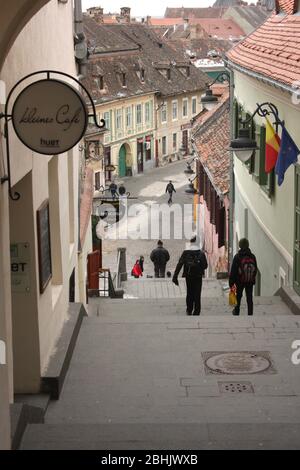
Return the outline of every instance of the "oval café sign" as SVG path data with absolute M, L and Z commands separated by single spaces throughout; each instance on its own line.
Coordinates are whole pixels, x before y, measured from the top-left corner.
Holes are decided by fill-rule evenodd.
M 53 155 L 63 153 L 74 147 L 82 138 L 85 133 L 88 122 L 88 113 L 83 99 L 77 90 L 68 84 L 58 80 L 50 79 L 45 79 L 33 83 L 26 87 L 18 96 L 13 106 L 12 113 L 12 121 L 16 134 L 25 146 L 38 153 L 48 155 Z

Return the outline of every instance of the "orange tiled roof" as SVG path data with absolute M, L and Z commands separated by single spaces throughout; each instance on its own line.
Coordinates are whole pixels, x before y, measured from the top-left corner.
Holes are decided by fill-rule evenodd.
M 229 98 L 228 93 L 224 93 L 217 107 L 211 111 L 207 112 L 197 120 L 197 124 L 192 133 L 201 162 L 205 169 L 208 170 L 212 179 L 211 181 L 217 192 L 223 195 L 228 194 L 230 185 L 230 153 L 227 149 L 230 141 L 230 127 Z
M 244 31 L 231 19 L 215 18 L 193 19 L 188 20 L 190 24 L 200 24 L 203 29 L 211 36 L 215 36 L 227 39 L 231 37 L 244 37 L 245 35 Z
M 293 0 L 279 0 L 280 14 L 274 14 L 260 27 L 227 53 L 229 60 L 238 65 L 279 82 L 290 86 L 296 81 L 300 80 L 300 16 L 293 14 L 296 7 L 297 1 Z
M 152 18 L 149 20 L 149 24 L 155 26 L 167 26 L 183 24 L 184 21 L 183 18 Z

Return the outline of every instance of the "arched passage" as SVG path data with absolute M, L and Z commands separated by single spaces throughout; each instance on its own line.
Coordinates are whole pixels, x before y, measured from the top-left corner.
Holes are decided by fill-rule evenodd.
M 16 38 L 29 20 L 46 4 L 51 0 L 2 0 L 1 3 L 0 28 L 0 71 L 7 55 Z
M 122 177 L 126 176 L 127 173 L 127 169 L 132 168 L 132 161 L 133 163 L 132 156 L 132 152 L 131 148 L 129 144 L 126 143 L 121 145 L 119 152 L 119 164 L 118 162 L 119 168 L 119 176 Z

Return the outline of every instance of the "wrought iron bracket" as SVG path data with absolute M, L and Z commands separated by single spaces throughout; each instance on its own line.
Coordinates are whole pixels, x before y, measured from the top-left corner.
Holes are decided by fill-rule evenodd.
M 224 81 L 228 81 L 230 84 L 230 76 L 229 72 L 225 71 L 224 71 L 219 74 L 218 75 L 211 83 L 206 83 L 207 87 L 209 88 L 215 84 L 215 83 L 220 82 L 218 83 L 223 83 Z
M 105 126 L 105 122 L 102 118 L 99 125 L 97 121 L 96 110 L 94 102 L 90 93 L 84 85 L 78 80 L 71 75 L 64 72 L 52 70 L 39 70 L 41 71 L 34 72 L 27 75 L 21 79 L 13 86 L 8 95 L 5 106 L 4 113 L 0 113 L 0 119 L 5 119 L 4 130 L 4 135 L 6 142 L 7 175 L 6 174 L 0 178 L 1 185 L 8 181 L 9 189 L 9 195 L 12 200 L 15 201 L 19 200 L 21 196 L 18 192 L 13 191 L 11 181 L 10 147 L 9 138 L 9 128 L 8 124 L 12 117 L 8 112 L 9 108 L 9 103 L 14 92 L 24 81 L 29 79 L 37 75 L 46 74 L 47 80 L 51 80 L 51 75 L 56 75 L 60 76 L 65 77 L 75 82 L 86 94 L 88 98 L 92 108 L 92 113 L 87 115 L 89 117 L 93 117 L 95 125 L 98 129 L 103 129 Z
M 248 124 L 253 121 L 254 117 L 257 115 L 263 118 L 265 118 L 268 116 L 273 116 L 274 118 L 274 123 L 276 127 L 276 133 L 278 133 L 279 127 L 279 126 L 284 127 L 284 121 L 282 121 L 279 117 L 279 112 L 277 106 L 270 102 L 265 102 L 261 104 L 257 103 L 257 107 L 253 114 L 247 119 L 246 120 L 242 120 L 240 121 L 244 128 Z

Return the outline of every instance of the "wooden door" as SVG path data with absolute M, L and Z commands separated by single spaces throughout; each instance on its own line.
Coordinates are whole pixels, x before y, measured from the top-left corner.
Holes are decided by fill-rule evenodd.
M 119 176 L 121 177 L 125 177 L 126 175 L 126 149 L 124 145 L 122 145 L 119 152 Z
M 100 257 L 100 251 L 97 250 L 89 254 L 88 255 L 88 289 L 93 290 L 99 290 L 99 279 Z

